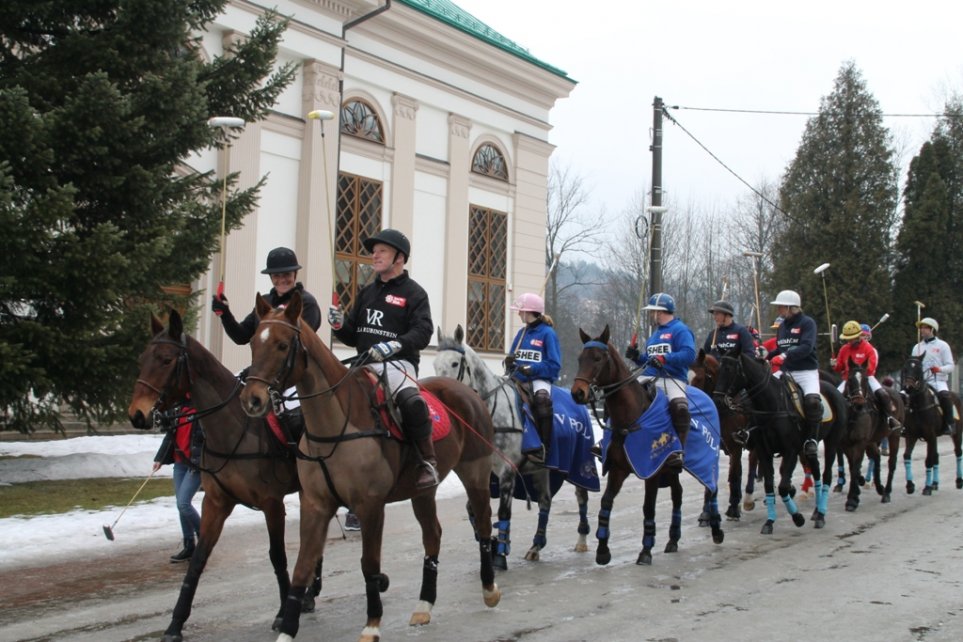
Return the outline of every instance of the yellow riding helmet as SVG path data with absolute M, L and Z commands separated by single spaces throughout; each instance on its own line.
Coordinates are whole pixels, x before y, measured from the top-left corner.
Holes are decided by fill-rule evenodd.
M 862 331 L 860 324 L 854 320 L 850 320 L 844 324 L 840 338 L 844 341 L 848 341 L 859 338 L 861 337 Z

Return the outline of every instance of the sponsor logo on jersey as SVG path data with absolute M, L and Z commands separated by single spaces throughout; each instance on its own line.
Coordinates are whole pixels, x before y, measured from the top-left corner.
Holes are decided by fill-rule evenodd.
M 532 350 L 516 350 L 515 355 L 516 361 L 527 361 L 539 363 L 542 361 L 542 354 L 540 351 Z
M 666 332 L 661 334 L 660 334 L 658 338 L 662 340 L 671 340 L 672 336 L 672 332 Z
M 800 334 L 801 330 L 801 328 L 793 328 L 789 330 L 791 334 Z
M 405 307 L 406 303 L 406 298 L 390 294 L 385 297 L 386 303 L 399 307 Z
M 540 339 L 534 338 L 529 342 L 532 346 L 540 348 L 543 347 L 543 341 Z

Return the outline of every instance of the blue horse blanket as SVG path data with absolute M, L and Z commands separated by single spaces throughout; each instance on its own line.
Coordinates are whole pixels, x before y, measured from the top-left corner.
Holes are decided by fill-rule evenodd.
M 637 428 L 628 434 L 624 443 L 624 449 L 634 473 L 643 480 L 657 473 L 671 453 L 684 451 L 684 468 L 711 492 L 717 491 L 721 438 L 718 412 L 711 398 L 698 388 L 687 386 L 687 396 L 691 418 L 688 436 L 683 450 L 671 422 L 667 397 L 660 389 L 652 403 L 636 422 Z M 608 425 L 602 440 L 603 471 L 606 471 L 606 460 L 611 439 L 611 431 Z
M 595 459 L 591 452 L 591 448 L 594 444 L 594 434 L 592 421 L 586 407 L 575 403 L 569 390 L 556 386 L 552 386 L 552 397 L 554 420 L 552 442 L 549 446 L 545 467 L 561 475 L 569 482 L 590 491 L 600 491 L 600 482 Z M 528 404 L 522 404 L 520 396 L 516 394 L 516 401 L 519 405 L 523 422 L 522 451 L 538 448 L 542 442 L 537 430 Z

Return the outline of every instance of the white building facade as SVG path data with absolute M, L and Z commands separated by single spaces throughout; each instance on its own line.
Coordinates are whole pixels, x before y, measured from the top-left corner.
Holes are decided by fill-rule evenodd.
M 293 248 L 304 268 L 298 277 L 326 310 L 335 286 L 346 305 L 372 275 L 360 240 L 385 227 L 401 229 L 413 242 L 408 271 L 429 293 L 434 323 L 450 335 L 458 323 L 465 327 L 470 343 L 494 362 L 501 359 L 519 322 L 507 307 L 518 293 L 541 290 L 545 272 L 546 198 L 551 146 L 548 141 L 550 111 L 558 99 L 566 97 L 576 84 L 564 72 L 538 60 L 447 0 L 282 0 L 270 4 L 233 0 L 202 37 L 207 56 L 223 55 L 227 43 L 250 32 L 258 16 L 272 7 L 291 19 L 278 60 L 299 62 L 301 71 L 265 121 L 247 124 L 239 138 L 224 152 L 213 151 L 189 160 L 195 169 L 240 172 L 240 187 L 248 187 L 267 175 L 258 207 L 226 240 L 224 281 L 232 309 L 239 320 L 253 307 L 255 293 L 271 289 L 269 277 L 259 274 L 269 250 L 279 245 Z M 220 259 L 216 256 L 207 275 L 192 286 L 203 291 L 203 307 L 197 335 L 233 371 L 250 363 L 249 347 L 233 345 L 207 304 L 219 278 Z M 313 110 L 333 111 L 335 119 L 322 123 L 305 118 Z M 421 376 L 431 374 L 430 354 L 424 355 Z M 335 341 L 335 349 L 343 358 L 354 352 Z M 326 320 L 319 333 L 329 338 Z

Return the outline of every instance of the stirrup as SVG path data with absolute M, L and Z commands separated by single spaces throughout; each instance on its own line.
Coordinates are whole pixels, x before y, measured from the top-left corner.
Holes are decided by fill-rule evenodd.
M 807 438 L 803 444 L 803 454 L 807 456 L 814 456 L 818 454 L 818 445 L 815 439 L 811 438 Z
M 419 475 L 415 485 L 416 489 L 420 490 L 434 487 L 440 484 L 440 480 L 437 468 L 427 461 L 423 461 L 419 466 Z

